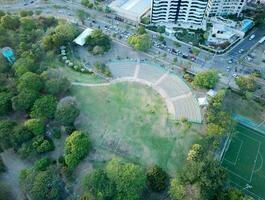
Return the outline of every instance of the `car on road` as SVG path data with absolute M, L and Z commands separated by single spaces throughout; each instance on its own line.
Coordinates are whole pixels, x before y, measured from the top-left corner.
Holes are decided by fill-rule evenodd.
M 238 78 L 238 76 L 235 72 L 233 75 L 234 78 Z
M 240 54 L 244 52 L 244 49 L 240 49 L 239 51 L 239 55 Z
M 226 70 L 228 73 L 231 69 L 231 67 L 229 65 L 227 68 L 226 66 Z
M 227 63 L 232 64 L 233 63 L 233 59 L 231 59 L 227 61 L 229 62 Z
M 249 39 L 249 40 L 253 40 L 255 38 L 255 34 L 252 34 Z

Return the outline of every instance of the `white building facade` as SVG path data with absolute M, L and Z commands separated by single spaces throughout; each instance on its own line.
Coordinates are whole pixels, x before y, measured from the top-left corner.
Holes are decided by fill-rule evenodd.
M 209 0 L 208 5 L 206 10 L 206 14 L 208 17 L 217 16 L 235 15 L 239 15 L 246 4 L 247 0 Z
M 207 5 L 207 0 L 153 0 L 152 2 L 151 13 L 151 22 L 154 23 L 158 23 L 185 24 L 183 23 L 194 25 L 201 25 L 204 18 L 205 12 Z
M 151 22 L 157 24 L 164 24 L 170 27 L 179 27 L 188 28 L 195 27 L 205 29 L 206 27 L 206 22 L 207 18 L 214 16 L 224 16 L 232 14 L 236 14 L 239 15 L 246 4 L 246 0 L 152 0 L 151 11 Z

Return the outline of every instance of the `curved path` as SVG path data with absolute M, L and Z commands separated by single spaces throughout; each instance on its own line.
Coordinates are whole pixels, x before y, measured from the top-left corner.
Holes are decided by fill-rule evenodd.
M 108 64 L 113 76 L 113 80 L 106 83 L 97 83 L 99 84 L 88 83 L 72 82 L 73 85 L 76 85 L 88 87 L 97 87 L 106 86 L 117 83 L 122 82 L 136 82 L 147 85 L 152 88 L 158 93 L 160 94 L 165 101 L 167 106 L 168 112 L 174 116 L 178 120 L 185 118 L 192 122 L 201 123 L 202 119 L 201 115 L 200 108 L 195 98 L 192 94 L 191 90 L 184 81 L 177 76 L 170 73 L 162 68 L 148 64 L 144 63 L 137 62 L 129 62 L 124 61 L 120 62 L 112 62 Z

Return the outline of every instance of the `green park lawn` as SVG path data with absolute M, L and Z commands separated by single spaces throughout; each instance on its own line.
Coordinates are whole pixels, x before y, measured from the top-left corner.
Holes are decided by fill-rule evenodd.
M 97 87 L 93 87 L 73 86 L 71 92 L 77 99 L 80 105 L 81 111 L 80 117 L 77 121 L 77 126 L 89 133 L 93 142 L 93 147 L 96 152 L 101 152 L 102 156 L 99 158 L 104 160 L 104 155 L 110 154 L 123 157 L 128 160 L 141 163 L 145 165 L 156 163 L 162 167 L 170 173 L 174 173 L 177 169 L 182 167 L 183 162 L 186 158 L 187 152 L 192 144 L 202 137 L 200 135 L 201 125 L 193 124 L 189 130 L 183 124 L 179 124 L 168 115 L 166 106 L 163 100 L 155 91 L 148 87 L 135 83 L 119 83 L 114 85 Z

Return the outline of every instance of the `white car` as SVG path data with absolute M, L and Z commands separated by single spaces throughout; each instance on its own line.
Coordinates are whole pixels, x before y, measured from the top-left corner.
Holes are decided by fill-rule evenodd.
M 254 34 L 250 36 L 249 40 L 253 40 L 255 38 L 255 34 Z
M 234 78 L 238 78 L 238 76 L 235 72 L 233 75 Z

